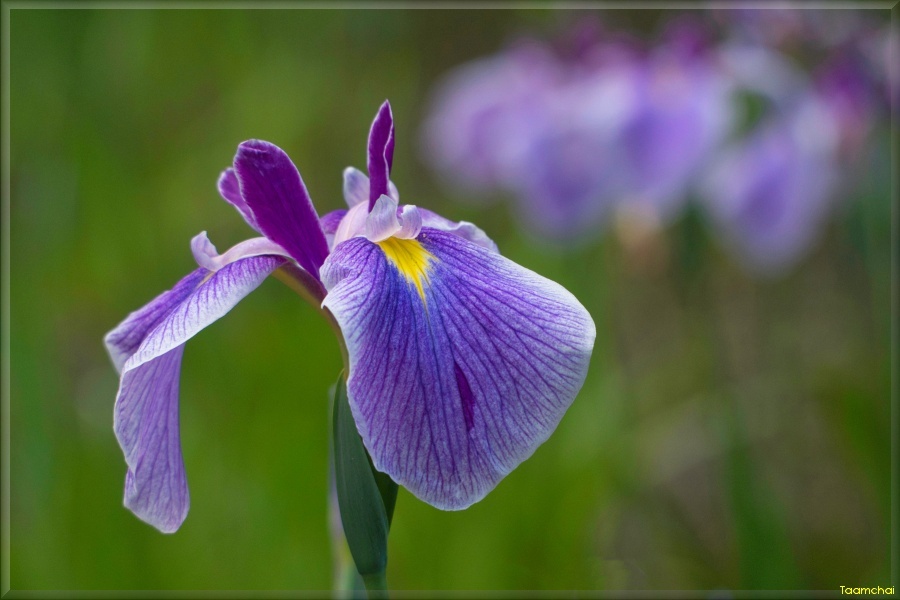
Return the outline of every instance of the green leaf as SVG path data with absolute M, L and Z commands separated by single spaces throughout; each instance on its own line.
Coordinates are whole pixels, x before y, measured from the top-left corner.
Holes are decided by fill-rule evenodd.
M 383 502 L 388 522 L 388 528 L 391 524 L 398 493 L 398 485 L 385 473 L 377 471 L 372 464 L 371 459 L 366 453 L 369 460 L 369 465 L 373 474 Z
M 345 380 L 342 373 L 335 388 L 333 426 L 335 480 L 342 523 L 346 539 L 358 571 L 363 577 L 369 588 L 369 582 L 383 582 L 387 561 L 387 538 L 397 494 L 397 485 L 386 475 L 375 471 L 359 435 L 348 403 Z

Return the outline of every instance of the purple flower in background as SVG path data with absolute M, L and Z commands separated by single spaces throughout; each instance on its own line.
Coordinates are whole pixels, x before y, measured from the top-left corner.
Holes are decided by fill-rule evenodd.
M 717 232 L 725 243 L 746 267 L 760 274 L 775 275 L 790 267 L 804 255 L 820 231 L 831 206 L 832 192 L 836 182 L 834 156 L 836 129 L 829 112 L 818 102 L 810 97 L 807 102 L 799 104 L 793 113 L 772 118 L 763 123 L 746 138 L 725 151 L 711 169 L 703 195 L 704 203 Z
M 178 397 L 180 362 L 185 342 L 230 309 L 278 268 L 285 272 L 342 331 L 348 357 L 348 400 L 359 432 L 376 468 L 428 503 L 443 509 L 463 509 L 483 497 L 552 433 L 583 383 L 595 337 L 594 322 L 581 304 L 562 287 L 502 257 L 491 240 L 472 223 L 456 223 L 413 205 L 400 205 L 398 192 L 390 181 L 395 133 L 389 105 L 384 103 L 371 128 L 368 149 L 368 177 L 353 168 L 344 172 L 344 192 L 349 208 L 318 217 L 297 169 L 282 149 L 255 139 L 240 145 L 233 164 L 219 179 L 219 191 L 263 237 L 252 238 L 219 255 L 203 232 L 191 244 L 199 268 L 125 320 L 104 338 L 120 377 L 113 427 L 128 462 L 124 504 L 143 520 L 165 532 L 175 532 L 187 515 L 189 500 L 179 438 Z
M 574 57 L 561 58 L 536 42 L 510 49 L 493 58 L 465 66 L 449 76 L 436 94 L 433 110 L 423 130 L 427 152 L 436 168 L 456 184 L 476 184 L 510 191 L 521 199 L 528 224 L 539 233 L 562 239 L 599 229 L 613 211 L 620 209 L 651 213 L 656 220 L 667 221 L 677 216 L 685 201 L 689 184 L 729 130 L 731 119 L 728 86 L 696 39 L 681 35 L 649 52 L 617 38 L 583 45 Z
M 447 175 L 455 185 L 470 193 L 481 193 L 504 185 L 515 177 L 519 157 L 528 141 L 531 131 L 546 114 L 547 90 L 551 90 L 559 76 L 552 57 L 541 46 L 521 45 L 499 56 L 473 62 L 462 67 L 447 77 L 434 94 L 434 106 L 424 126 L 423 139 L 426 153 L 440 172 Z
M 732 92 L 730 83 L 716 68 L 713 55 L 694 40 L 682 35 L 659 46 L 633 69 L 634 111 L 614 141 L 612 151 L 621 153 L 622 167 L 628 175 L 620 195 L 622 208 L 652 215 L 666 223 L 678 216 L 685 203 L 690 185 L 729 133 L 734 119 L 730 98 Z
M 715 12 L 714 17 L 731 25 L 719 40 L 695 18 L 672 21 L 652 46 L 599 28 L 594 21 L 583 21 L 553 46 L 532 41 L 456 70 L 438 87 L 433 108 L 423 130 L 427 155 L 436 169 L 453 184 L 476 181 L 481 188 L 511 193 L 521 206 L 515 212 L 537 233 L 567 242 L 602 231 L 613 216 L 623 241 L 637 231 L 642 239 L 653 239 L 661 226 L 674 222 L 691 198 L 701 201 L 717 233 L 751 270 L 773 274 L 795 263 L 816 239 L 840 181 L 848 181 L 866 158 L 867 137 L 888 105 L 886 28 L 856 11 L 773 10 Z M 807 60 L 786 53 L 810 50 Z M 812 77 L 800 65 L 813 63 Z

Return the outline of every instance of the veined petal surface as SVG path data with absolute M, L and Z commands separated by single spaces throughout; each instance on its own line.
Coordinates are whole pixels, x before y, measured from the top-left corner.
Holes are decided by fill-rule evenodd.
M 225 314 L 286 260 L 279 256 L 252 256 L 227 264 L 214 273 L 202 268 L 185 277 L 171 290 L 159 296 L 146 306 L 132 314 L 106 338 L 108 348 L 121 373 L 120 385 L 114 411 L 114 431 L 124 453 L 128 467 L 124 504 L 141 519 L 166 533 L 175 532 L 188 513 L 189 498 L 179 438 L 178 403 L 179 375 L 184 343 L 205 327 Z
M 499 252 L 496 243 L 488 237 L 486 233 L 480 228 L 472 223 L 467 221 L 454 222 L 426 209 L 418 208 L 422 219 L 422 226 L 437 229 L 451 233 L 494 252 Z
M 200 283 L 208 275 L 208 270 L 201 268 L 195 270 L 183 278 L 171 289 L 159 295 L 143 307 L 131 313 L 114 329 L 107 334 L 104 339 L 105 344 L 116 369 L 120 374 L 126 361 L 131 357 L 151 331 L 176 307 L 192 294 Z
M 137 349 L 124 364 L 123 371 L 134 368 L 184 343 L 203 329 L 226 314 L 242 299 L 259 285 L 265 278 L 285 262 L 284 258 L 272 256 L 253 256 L 229 264 L 214 273 L 210 273 L 200 284 L 166 315 L 159 322 L 148 334 Z
M 184 346 L 181 346 L 123 373 L 114 413 L 114 431 L 123 450 L 128 467 L 125 484 L 124 505 L 142 520 L 165 533 L 172 533 L 178 529 L 186 517 L 189 509 L 189 495 L 180 442 L 178 393 L 181 362 Z
M 582 305 L 564 288 L 482 246 L 445 231 L 424 227 L 416 240 L 389 239 L 379 245 L 359 236 L 338 245 L 322 267 L 323 282 L 329 291 L 323 304 L 332 312 L 343 331 L 349 355 L 348 396 L 355 421 L 375 466 L 423 500 L 443 510 L 463 509 L 484 497 L 496 484 L 550 436 L 584 382 L 595 336 L 594 322 Z

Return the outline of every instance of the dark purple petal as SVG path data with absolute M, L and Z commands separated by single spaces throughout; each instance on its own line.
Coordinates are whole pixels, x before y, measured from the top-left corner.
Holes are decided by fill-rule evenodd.
M 262 233 L 287 250 L 302 267 L 318 278 L 321 265 L 328 253 L 328 244 L 300 174 L 285 152 L 273 144 L 257 140 L 250 140 L 239 145 L 234 165 L 243 198 L 251 210 Z
M 257 232 L 262 233 L 251 210 L 244 200 L 241 194 L 238 180 L 233 169 L 229 168 L 222 172 L 218 181 L 218 188 L 220 195 L 237 209 L 247 223 Z
M 122 375 L 114 413 L 114 430 L 124 453 L 128 467 L 126 479 L 125 503 L 138 517 L 164 532 L 174 532 L 186 517 L 189 502 L 178 432 L 178 380 L 184 343 L 205 327 L 227 313 L 240 300 L 259 285 L 265 277 L 286 261 L 283 257 L 255 256 L 230 263 L 214 273 L 201 268 L 183 279 L 173 288 L 130 316 L 106 338 L 108 348 Z
M 334 314 L 344 334 L 349 356 L 348 394 L 355 421 L 375 466 L 423 500 L 441 509 L 462 509 L 479 500 L 550 436 L 584 382 L 595 335 L 594 323 L 584 307 L 564 288 L 486 249 L 447 232 L 425 228 L 417 240 L 388 240 L 378 245 L 358 236 L 338 245 L 323 266 L 323 281 L 329 291 L 323 304 Z M 422 267 L 402 273 L 388 254 L 406 256 L 405 265 L 417 263 Z
M 368 143 L 368 153 L 367 164 L 370 182 L 369 197 L 369 211 L 373 208 L 378 198 L 382 195 L 387 195 L 390 172 L 392 167 L 394 144 L 394 128 L 391 110 L 389 102 L 385 101 L 380 108 L 371 126 Z

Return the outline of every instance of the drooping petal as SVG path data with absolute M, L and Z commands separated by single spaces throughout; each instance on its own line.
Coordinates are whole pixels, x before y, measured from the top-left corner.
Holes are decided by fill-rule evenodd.
M 189 502 L 178 432 L 178 380 L 184 343 L 205 327 L 225 314 L 286 260 L 278 256 L 252 256 L 227 264 L 214 273 L 202 268 L 181 280 L 172 290 L 161 295 L 145 307 L 133 313 L 105 339 L 121 375 L 114 416 L 114 430 L 125 455 L 128 471 L 126 478 L 125 505 L 140 518 L 164 532 L 174 532 L 186 517 Z
M 300 174 L 285 152 L 273 144 L 257 140 L 252 140 L 241 143 L 235 158 L 234 165 L 242 196 L 252 212 L 263 234 L 287 250 L 299 265 L 318 278 L 321 265 L 328 253 L 328 244 Z
M 225 315 L 244 297 L 259 285 L 268 275 L 285 262 L 284 258 L 269 256 L 255 256 L 230 263 L 209 276 L 150 331 L 139 347 L 125 363 L 123 370 L 134 368 L 182 344 L 213 322 Z
M 229 168 L 222 172 L 218 181 L 218 190 L 220 194 L 224 199 L 235 207 L 251 228 L 260 233 L 262 233 L 251 210 L 242 197 L 238 180 L 233 168 Z
M 208 274 L 208 270 L 200 268 L 194 271 L 183 278 L 171 289 L 159 295 L 143 307 L 131 313 L 114 329 L 107 334 L 104 339 L 105 345 L 116 369 L 120 374 L 125 363 L 139 347 L 149 332 L 153 330 L 160 322 L 168 314 L 191 294 Z
M 364 173 L 353 167 L 348 167 L 344 170 L 343 185 L 343 194 L 348 207 L 352 208 L 358 204 L 365 202 L 368 203 L 369 197 L 369 179 Z M 399 193 L 394 183 L 389 180 L 387 194 L 399 202 Z
M 388 193 L 388 183 L 392 165 L 394 145 L 394 127 L 391 109 L 389 102 L 385 101 L 380 108 L 371 126 L 368 143 L 367 167 L 370 179 L 369 200 L 369 211 L 373 209 L 379 197 Z
M 114 430 L 125 455 L 128 470 L 126 474 L 124 505 L 141 519 L 165 533 L 177 531 L 189 511 L 189 494 L 180 444 L 178 398 L 180 368 L 183 349 L 182 345 L 134 369 L 130 369 L 123 374 L 114 415 Z
M 447 232 L 425 227 L 416 241 L 391 238 L 378 245 L 358 236 L 337 247 L 323 266 L 323 282 L 329 291 L 323 304 L 334 314 L 344 334 L 350 361 L 348 387 L 350 403 L 359 431 L 376 467 L 425 501 L 441 509 L 462 509 L 479 500 L 550 435 L 583 384 L 595 336 L 594 322 L 582 305 L 562 287 L 481 246 Z

